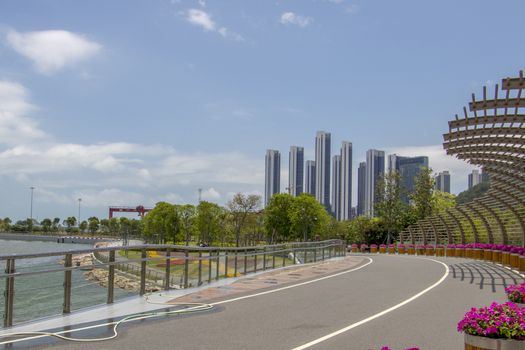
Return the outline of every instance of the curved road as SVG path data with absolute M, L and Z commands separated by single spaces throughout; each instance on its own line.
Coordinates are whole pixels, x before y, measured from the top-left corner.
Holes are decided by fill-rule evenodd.
M 83 349 L 295 349 L 397 305 L 438 282 L 446 272 L 445 265 L 428 259 L 406 256 L 393 256 L 371 255 L 373 263 L 355 271 L 288 289 L 217 305 L 212 312 L 130 323 L 123 325 L 116 340 L 98 343 L 82 343 L 58 342 L 31 348 Z M 442 283 L 409 303 L 384 315 L 316 344 L 301 348 L 322 349 L 379 349 L 384 345 L 389 345 L 395 349 L 417 346 L 423 349 L 462 349 L 462 335 L 456 332 L 456 323 L 470 307 L 488 305 L 492 300 L 505 301 L 503 289 L 507 285 L 521 282 L 522 278 L 507 269 L 488 263 L 469 260 L 449 258 L 441 260 L 449 266 L 449 273 Z M 363 256 L 363 264 L 369 261 Z

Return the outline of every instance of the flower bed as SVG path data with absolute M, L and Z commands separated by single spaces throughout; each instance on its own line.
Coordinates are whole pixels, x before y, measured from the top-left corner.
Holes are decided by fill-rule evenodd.
M 360 247 L 360 251 L 363 253 L 365 253 L 369 248 L 367 244 L 361 244 Z
M 398 244 L 397 248 L 398 254 L 405 254 L 405 248 L 406 248 L 404 244 Z
M 379 247 L 379 252 L 383 254 L 386 253 L 387 246 L 385 244 L 381 244 Z
M 434 246 L 432 245 L 426 245 L 425 248 L 425 254 L 428 256 L 433 256 L 434 254 Z
M 448 257 L 453 257 L 457 256 L 455 254 L 456 245 L 454 244 L 448 244 L 445 249 L 445 255 Z
M 416 247 L 417 255 L 426 255 L 426 246 L 424 245 L 417 245 Z
M 519 285 L 512 285 L 504 289 L 506 293 L 509 300 L 510 301 L 516 303 L 523 304 L 525 303 L 525 282 Z
M 353 253 L 357 253 L 359 250 L 359 246 L 356 244 L 352 244 L 351 247 L 351 252 Z
M 407 253 L 410 255 L 414 255 L 415 253 L 415 248 L 414 244 L 408 244 L 407 247 Z
M 511 302 L 502 304 L 494 303 L 488 307 L 483 307 L 478 309 L 472 308 L 457 325 L 457 331 L 465 333 L 465 349 L 469 350 L 478 349 L 523 349 L 525 336 L 525 322 L 523 322 L 525 315 L 525 310 Z M 502 343 L 506 343 L 503 346 L 511 346 L 502 348 Z
M 444 245 L 439 244 L 435 246 L 437 247 L 435 249 L 436 253 L 436 256 L 440 256 L 441 257 L 445 255 L 444 250 L 445 250 Z
M 388 247 L 388 253 L 391 254 L 395 254 L 396 249 L 394 244 L 389 244 Z
M 461 244 L 457 244 L 456 247 L 455 253 L 457 257 L 465 257 L 465 245 Z
M 375 244 L 371 244 L 370 247 L 370 252 L 373 253 L 377 253 L 378 246 Z

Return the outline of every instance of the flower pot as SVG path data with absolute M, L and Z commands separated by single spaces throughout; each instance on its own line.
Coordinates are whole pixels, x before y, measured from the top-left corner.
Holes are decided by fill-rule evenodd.
M 371 253 L 377 253 L 377 248 L 375 247 L 371 247 L 370 250 Z
M 492 250 L 484 250 L 483 253 L 483 259 L 486 261 L 491 261 L 492 259 Z
M 395 248 L 393 247 L 389 247 L 388 249 L 388 253 L 391 254 L 395 254 Z
M 504 339 L 495 339 L 484 337 L 465 334 L 464 343 L 465 341 L 465 350 L 525 350 L 525 341 L 510 340 Z
M 470 248 L 466 248 L 465 250 L 464 257 L 467 258 L 472 258 L 473 256 L 473 250 Z
M 398 254 L 405 254 L 405 248 L 403 247 L 398 247 Z
M 440 257 L 444 256 L 444 248 L 436 248 L 436 256 L 440 256 Z
M 417 255 L 425 255 L 426 251 L 426 249 L 424 248 L 417 248 L 416 251 L 417 251 Z
M 427 247 L 426 250 L 426 255 L 429 256 L 434 256 L 434 248 L 432 247 Z
M 517 254 L 511 253 L 509 259 L 509 265 L 514 268 L 519 268 L 519 255 Z
M 352 247 L 351 250 L 352 253 L 357 253 L 358 252 L 358 248 L 356 247 Z
M 521 272 L 525 272 L 525 256 L 520 256 L 519 261 L 520 265 L 519 269 Z
M 379 250 L 380 253 L 382 254 L 386 253 L 386 247 L 380 247 Z
M 455 257 L 455 250 L 457 249 L 453 248 L 446 248 L 446 256 L 449 257 Z
M 501 251 L 497 250 L 493 250 L 495 251 L 492 251 L 492 262 L 496 263 L 500 263 L 501 261 Z
M 482 250 L 480 249 L 472 249 L 471 252 L 472 256 L 470 256 L 474 259 L 478 259 L 479 261 L 482 257 Z
M 501 256 L 501 263 L 508 266 L 510 263 L 510 252 L 502 251 Z
M 455 251 L 457 257 L 465 257 L 465 249 L 463 248 L 456 248 Z
M 415 253 L 415 248 L 411 247 L 410 247 L 407 249 L 408 255 L 414 255 Z

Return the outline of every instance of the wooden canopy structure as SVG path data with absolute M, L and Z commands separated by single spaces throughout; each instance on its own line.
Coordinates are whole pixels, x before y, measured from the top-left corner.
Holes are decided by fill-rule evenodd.
M 522 96 L 525 88 L 525 79 L 521 70 L 519 77 L 502 79 L 501 88 L 496 83 L 493 98 L 487 98 L 487 88 L 483 87 L 483 95 L 480 100 L 473 94 L 468 109 L 463 107 L 464 117 L 455 116 L 455 120 L 449 121 L 449 132 L 443 135 L 444 139 L 443 146 L 447 153 L 482 168 L 484 173 L 488 173 L 490 177 L 490 187 L 486 194 L 466 204 L 459 205 L 440 214 L 431 216 L 410 226 L 400 234 L 400 242 L 425 244 L 470 243 L 489 243 L 521 245 L 525 244 L 525 116 L 525 97 Z

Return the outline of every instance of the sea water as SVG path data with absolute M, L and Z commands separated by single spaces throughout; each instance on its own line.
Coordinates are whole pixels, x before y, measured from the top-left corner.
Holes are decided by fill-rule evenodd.
M 62 313 L 64 293 L 64 271 L 15 277 L 15 291 L 13 320 L 15 324 Z M 71 309 L 75 310 L 105 303 L 107 296 L 107 289 L 92 281 L 86 281 L 83 270 L 73 270 L 72 275 L 72 288 Z M 0 255 L 17 254 L 26 254 L 87 249 L 93 248 L 87 244 L 64 244 L 51 242 L 4 240 L 0 240 Z M 15 266 L 18 273 L 59 268 L 63 266 L 61 260 L 65 256 L 54 256 L 32 259 L 17 259 Z M 4 294 L 6 282 L 6 278 L 0 278 L 0 314 L 4 315 Z M 129 292 L 115 288 L 115 299 L 130 295 Z M 0 267 L 3 273 L 5 269 L 5 261 L 0 261 Z

